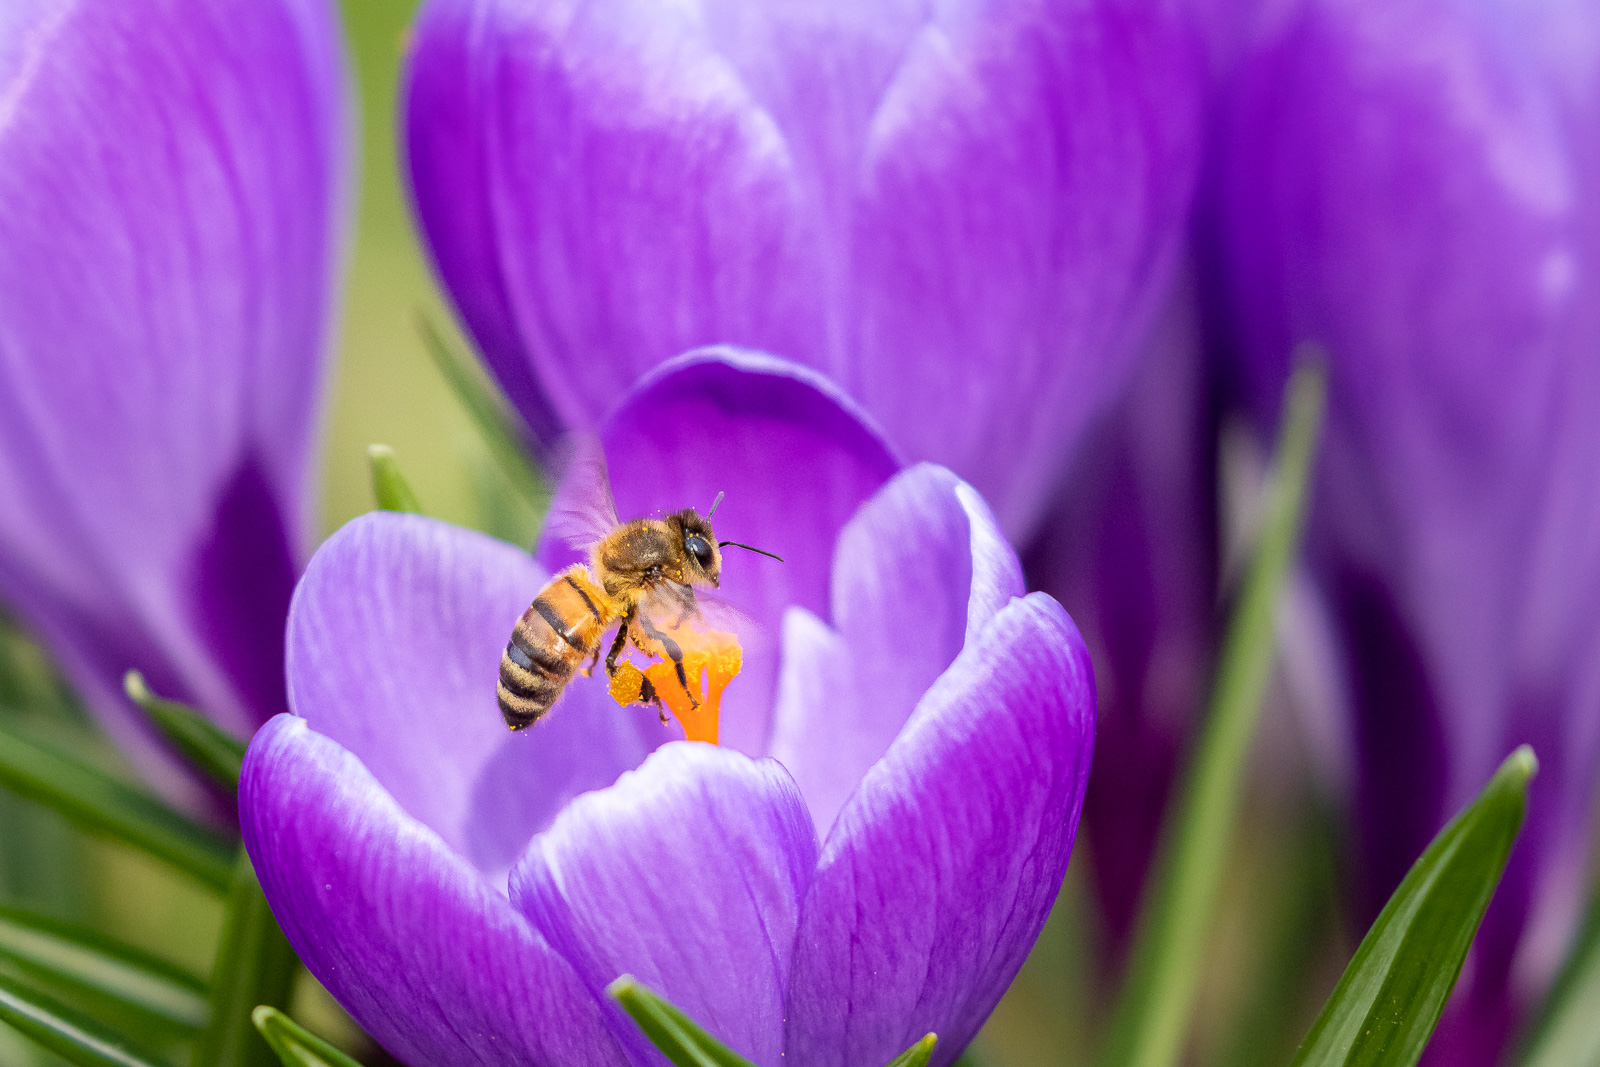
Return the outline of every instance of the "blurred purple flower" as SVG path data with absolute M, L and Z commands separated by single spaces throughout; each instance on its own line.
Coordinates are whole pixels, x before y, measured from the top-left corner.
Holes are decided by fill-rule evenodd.
M 1308 337 L 1325 344 L 1330 362 L 1330 411 L 1310 555 L 1347 649 L 1359 823 L 1369 917 L 1442 822 L 1519 742 L 1531 742 L 1542 760 L 1526 826 L 1478 941 L 1474 962 L 1430 1054 L 1440 1064 L 1492 1063 L 1528 996 L 1543 985 L 1572 931 L 1589 855 L 1586 825 L 1600 751 L 1600 242 L 1600 8 L 1567 0 L 1517 4 L 1455 0 L 1310 0 L 1270 27 L 1243 62 L 1226 115 L 1219 219 L 1241 377 L 1257 412 L 1273 413 L 1293 344 Z
M 282 634 L 291 589 L 308 541 L 308 471 L 324 373 L 345 162 L 340 45 L 334 12 L 324 0 L 83 0 L 77 3 L 13 0 L 0 11 L 0 595 L 41 636 L 102 723 L 178 797 L 198 803 L 196 790 L 139 724 L 120 690 L 123 671 L 138 667 L 161 694 L 196 703 L 231 730 L 246 734 L 284 708 Z
M 663 1062 L 602 992 L 622 972 L 637 974 L 762 1067 L 882 1064 L 930 1029 L 941 1035 L 935 1062 L 949 1064 L 991 1011 L 1043 925 L 1067 864 L 1090 761 L 1095 702 L 1088 657 L 1069 617 L 1042 593 L 1024 597 L 1019 565 L 977 493 L 931 464 L 903 469 L 847 399 L 809 371 L 771 358 L 724 348 L 668 363 L 628 396 L 601 431 L 622 515 L 706 501 L 725 488 L 717 532 L 779 551 L 787 563 L 742 555 L 727 562 L 722 588 L 781 640 L 782 649 L 747 645 L 748 670 L 727 690 L 722 747 L 677 741 L 648 708 L 617 708 L 598 679 L 576 679 L 548 719 L 523 735 L 506 732 L 492 698 L 498 659 L 512 624 L 550 572 L 516 548 L 423 517 L 375 513 L 348 524 L 314 556 L 291 609 L 288 656 L 292 708 L 255 737 L 239 797 L 246 842 L 272 906 L 301 957 L 369 1032 L 412 1067 L 449 1064 L 641 1065 Z
M 825 373 L 869 411 L 908 458 L 943 463 L 982 491 L 1014 538 L 1032 531 L 1085 424 L 1118 393 L 1168 278 L 1185 222 L 1198 155 L 1199 59 L 1167 0 L 1007 0 L 994 4 L 724 2 L 702 5 L 431 0 L 415 28 L 405 123 L 415 204 L 441 274 L 495 374 L 542 440 L 597 425 L 643 372 L 698 344 L 733 343 L 778 353 Z
M 1206 703 L 1216 638 L 1218 562 L 1215 470 L 1217 429 L 1213 377 L 1202 345 L 1192 285 L 1184 284 L 1158 319 L 1126 394 L 1087 432 L 1037 541 L 1023 560 L 1030 583 L 1056 597 L 1078 622 L 1096 667 L 1099 714 L 1096 741 L 1096 771 L 1085 799 L 1084 828 L 1093 861 L 1089 868 L 1106 926 L 1103 962 L 1116 969 L 1132 927 L 1181 750 Z

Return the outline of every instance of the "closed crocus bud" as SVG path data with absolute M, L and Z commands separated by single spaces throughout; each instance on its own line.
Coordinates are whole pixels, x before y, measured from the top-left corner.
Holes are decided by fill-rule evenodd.
M 1493 1062 L 1529 996 L 1541 990 L 1572 932 L 1588 850 L 1586 824 L 1600 744 L 1600 230 L 1600 9 L 1558 0 L 1515 5 L 1444 0 L 1318 0 L 1274 27 L 1244 63 L 1226 115 L 1219 218 L 1239 370 L 1258 412 L 1270 413 L 1295 343 L 1311 338 L 1326 348 L 1331 404 L 1310 535 L 1311 559 L 1348 654 L 1360 851 L 1369 917 L 1444 820 L 1518 743 L 1531 742 L 1541 761 L 1527 823 L 1477 942 L 1475 958 L 1429 1056 L 1455 1065 Z
M 984 493 L 1013 537 L 1032 530 L 1084 425 L 1120 388 L 1170 271 L 1197 167 L 1199 64 L 1176 15 L 1160 0 L 1007 0 L 989 5 L 736 0 L 706 5 L 430 0 L 414 31 L 405 119 L 414 202 L 440 272 L 493 371 L 541 439 L 596 426 L 642 373 L 696 344 L 733 343 L 771 351 L 825 373 L 868 410 L 907 459 L 941 462 Z
M 136 667 L 159 694 L 196 703 L 228 729 L 245 734 L 284 708 L 283 629 L 292 586 L 308 546 L 308 471 L 324 375 L 344 156 L 340 46 L 334 12 L 325 0 L 12 0 L 0 12 L 0 596 L 46 644 L 103 725 L 178 799 L 199 802 L 199 793 L 143 729 L 122 692 L 123 672 Z

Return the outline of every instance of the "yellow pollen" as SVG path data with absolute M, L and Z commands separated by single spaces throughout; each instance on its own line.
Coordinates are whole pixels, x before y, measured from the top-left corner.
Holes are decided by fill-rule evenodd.
M 742 649 L 736 635 L 715 631 L 702 632 L 682 627 L 664 632 L 679 645 L 684 677 L 688 683 L 687 689 L 679 679 L 677 665 L 656 642 L 646 641 L 646 651 L 655 657 L 642 671 L 631 663 L 620 663 L 609 687 L 610 695 L 623 706 L 639 702 L 644 680 L 648 679 L 661 701 L 679 721 L 688 740 L 718 743 L 721 695 L 728 684 L 742 669 Z

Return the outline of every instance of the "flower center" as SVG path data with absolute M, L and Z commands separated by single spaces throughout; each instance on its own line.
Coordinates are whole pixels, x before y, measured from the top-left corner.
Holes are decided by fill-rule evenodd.
M 662 631 L 670 645 L 646 638 L 638 644 L 654 660 L 642 670 L 630 662 L 619 664 L 608 691 L 621 706 L 641 702 L 646 679 L 661 702 L 672 712 L 684 730 L 686 739 L 718 743 L 721 693 L 742 668 L 742 649 L 736 635 L 717 631 L 697 631 L 686 626 Z

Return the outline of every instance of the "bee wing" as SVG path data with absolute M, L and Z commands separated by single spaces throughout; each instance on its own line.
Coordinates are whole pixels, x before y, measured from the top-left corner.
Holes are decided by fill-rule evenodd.
M 688 626 L 697 630 L 706 630 L 706 624 L 694 589 L 690 586 L 668 581 L 652 586 L 638 598 L 635 611 L 646 634 L 675 630 Z
M 749 615 L 730 601 L 715 593 L 702 589 L 693 590 L 700 616 L 711 629 L 739 634 L 747 638 L 761 630 L 760 625 Z
M 620 525 L 611 491 L 604 452 L 598 436 L 583 434 L 568 438 L 565 469 L 546 521 L 546 530 L 575 549 L 586 551 Z
M 672 630 L 687 626 L 700 632 L 721 631 L 747 636 L 759 631 L 758 624 L 740 609 L 725 599 L 704 589 L 672 582 L 666 582 L 652 587 L 639 598 L 637 611 L 655 631 Z

